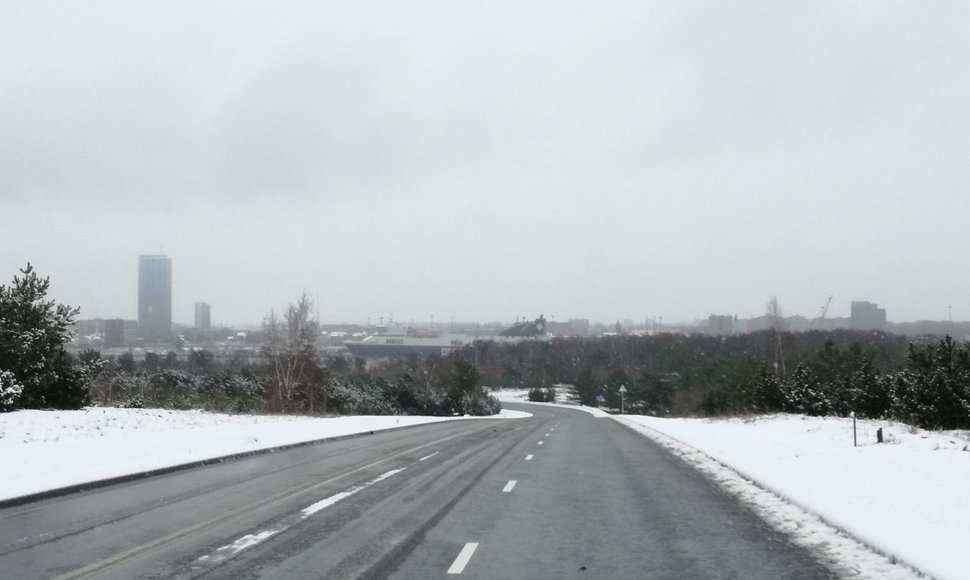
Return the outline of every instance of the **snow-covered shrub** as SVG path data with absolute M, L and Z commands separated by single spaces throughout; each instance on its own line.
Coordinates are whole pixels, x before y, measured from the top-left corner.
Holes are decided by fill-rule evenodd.
M 142 409 L 146 407 L 145 402 L 142 396 L 138 394 L 131 396 L 121 402 L 120 407 L 130 409 Z
M 172 409 L 191 409 L 196 400 L 196 393 L 195 382 L 192 377 L 180 371 L 163 370 L 157 373 L 150 375 L 145 395 L 146 402 L 151 406 Z
M 501 411 L 501 404 L 496 398 L 489 394 L 484 387 L 480 387 L 478 393 L 470 393 L 465 396 L 462 401 L 462 406 L 463 412 L 460 414 L 467 414 L 475 416 L 482 416 L 493 415 Z
M 196 386 L 191 391 L 195 402 L 194 407 L 217 412 L 229 412 L 238 413 L 251 412 L 260 406 L 263 395 L 262 385 L 249 373 L 245 374 L 232 371 L 226 371 L 217 374 L 189 375 Z
M 535 402 L 555 402 L 555 390 L 551 388 L 544 389 L 536 387 L 529 390 L 528 395 L 528 400 Z
M 350 379 L 334 379 L 329 386 L 329 397 L 330 409 L 338 413 L 353 414 L 392 415 L 401 413 L 394 403 L 383 396 L 379 389 L 371 381 Z
M 383 381 L 385 397 L 394 402 L 400 413 L 411 415 L 445 415 L 450 414 L 448 404 L 443 392 L 429 387 L 414 380 L 412 376 L 406 374 L 393 381 Z
M 853 371 L 847 378 L 844 389 L 845 403 L 846 410 L 855 412 L 859 415 L 868 418 L 885 418 L 891 415 L 891 395 L 890 384 L 886 377 L 879 374 L 869 362 L 865 362 Z
M 221 375 L 222 388 L 228 400 L 229 406 L 224 410 L 235 413 L 251 413 L 262 408 L 265 392 L 264 386 L 260 382 L 253 374 L 246 371 L 238 372 L 227 372 Z
M 23 386 L 17 382 L 16 378 L 11 371 L 0 370 L 0 412 L 7 412 L 15 409 L 23 390 Z
M 786 412 L 804 414 L 815 416 L 823 416 L 832 414 L 835 406 L 829 386 L 822 382 L 811 368 L 806 365 L 798 365 L 784 385 L 783 390 L 783 408 Z
M 489 407 L 482 399 L 490 396 L 481 386 L 480 373 L 475 365 L 458 356 L 453 356 L 446 360 L 446 366 L 450 364 L 450 374 L 447 385 L 447 396 L 450 414 L 470 414 L 476 415 L 481 414 L 483 407 Z

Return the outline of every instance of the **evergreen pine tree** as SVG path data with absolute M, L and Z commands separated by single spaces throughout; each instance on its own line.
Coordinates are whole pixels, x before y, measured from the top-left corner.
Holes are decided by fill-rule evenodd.
M 15 276 L 10 286 L 0 285 L 0 374 L 9 373 L 0 386 L 4 402 L 0 404 L 0 410 L 10 410 L 16 408 L 49 408 L 76 409 L 88 404 L 90 400 L 84 374 L 63 347 L 72 337 L 71 329 L 79 310 L 46 299 L 50 278 L 40 278 L 29 263 L 21 271 L 22 276 Z M 20 394 L 14 394 L 20 386 Z

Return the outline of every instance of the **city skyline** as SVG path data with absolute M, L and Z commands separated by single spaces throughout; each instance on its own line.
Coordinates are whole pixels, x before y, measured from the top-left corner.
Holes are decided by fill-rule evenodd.
M 208 302 L 193 302 L 192 323 L 176 320 L 172 314 L 175 301 L 172 282 L 174 260 L 165 254 L 141 254 L 139 258 L 137 320 L 141 337 L 156 338 L 166 333 L 161 330 L 167 328 L 169 333 L 174 332 L 175 326 L 205 330 L 212 329 L 211 306 Z M 781 312 L 785 319 L 847 321 L 845 328 L 866 329 L 884 329 L 887 324 L 903 324 L 915 322 L 940 321 L 945 319 L 893 320 L 887 317 L 887 310 L 866 300 L 853 300 L 848 303 L 848 316 L 840 316 L 838 305 L 832 310 L 834 296 L 830 296 L 819 312 L 812 315 L 795 312 Z M 697 316 L 686 320 L 667 319 L 667 326 L 695 326 L 722 327 L 728 319 L 747 321 L 767 317 L 766 312 L 744 316 L 737 313 L 711 313 L 707 316 Z M 622 322 L 624 327 L 635 328 L 641 324 L 644 329 L 663 327 L 664 317 L 660 315 L 644 315 L 639 318 L 627 315 L 608 320 L 599 320 L 566 315 L 559 320 L 582 319 L 597 325 L 608 325 Z M 366 325 L 388 324 L 426 326 L 434 327 L 434 314 L 421 318 L 394 319 L 392 315 L 366 316 Z M 327 324 L 364 324 L 365 320 L 352 320 L 333 314 L 328 317 L 320 317 L 319 322 Z M 513 317 L 478 320 L 459 317 L 460 324 L 509 323 Z M 220 322 L 214 326 L 235 327 L 252 327 L 261 324 L 260 320 Z M 126 316 L 82 316 L 83 319 L 124 320 Z M 953 322 L 952 307 L 948 306 L 946 321 Z M 515 321 L 530 319 L 528 315 L 514 315 Z M 454 326 L 455 317 L 450 315 L 447 319 Z M 439 317 L 438 327 L 448 323 Z M 319 314 L 315 299 L 311 297 L 315 308 Z M 550 315 L 550 320 L 556 320 L 556 315 Z
M 158 339 L 160 328 L 174 329 L 176 325 L 184 328 L 191 327 L 198 330 L 212 329 L 211 306 L 208 302 L 193 302 L 192 324 L 175 320 L 172 314 L 174 299 L 172 284 L 173 259 L 165 254 L 144 254 L 139 256 L 138 309 L 139 335 Z M 781 311 L 785 319 L 847 321 L 845 328 L 866 329 L 885 329 L 887 323 L 903 323 L 937 321 L 943 319 L 891 320 L 887 318 L 887 309 L 865 300 L 850 300 L 848 316 L 839 316 L 837 307 L 832 311 L 834 295 L 826 301 L 821 310 L 813 315 Z M 742 316 L 737 313 L 712 313 L 706 317 L 699 316 L 686 320 L 667 319 L 667 327 L 681 325 L 715 325 L 719 327 L 728 319 L 748 321 L 766 317 L 766 312 Z M 663 327 L 664 317 L 659 315 L 644 315 L 638 318 L 627 315 L 611 320 L 600 320 L 570 316 L 561 317 L 560 321 L 583 319 L 598 325 L 607 325 L 622 322 L 624 327 L 635 328 L 641 324 L 644 329 Z M 365 321 L 368 326 L 382 324 L 434 326 L 434 314 L 424 319 L 393 319 L 393 315 L 383 316 L 368 316 Z M 328 319 L 320 317 L 321 324 L 363 324 L 365 320 L 353 320 L 334 315 Z M 500 318 L 484 321 L 458 317 L 462 325 L 493 322 L 508 323 L 514 318 Z M 240 326 L 251 327 L 260 323 L 261 321 L 246 321 L 222 322 L 215 326 Z M 455 317 L 451 316 L 444 320 L 439 317 L 438 327 L 448 324 L 454 325 Z M 99 316 L 81 318 L 113 320 L 126 317 Z M 529 320 L 529 315 L 515 315 L 514 321 Z M 952 307 L 947 307 L 947 320 L 952 322 Z M 556 320 L 556 315 L 550 315 L 550 320 Z M 151 312 L 157 305 L 159 312 Z M 720 319 L 716 324 L 713 319 Z

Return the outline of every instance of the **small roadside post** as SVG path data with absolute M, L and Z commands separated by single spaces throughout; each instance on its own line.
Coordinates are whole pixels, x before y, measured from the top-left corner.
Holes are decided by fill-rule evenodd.
M 853 422 L 853 441 L 854 447 L 857 447 L 857 439 L 856 420 L 856 416 L 854 412 L 854 411 L 849 413 L 852 418 Z
M 619 391 L 621 398 L 621 414 L 624 414 L 624 403 L 625 395 L 627 392 L 625 385 L 621 385 L 619 389 Z

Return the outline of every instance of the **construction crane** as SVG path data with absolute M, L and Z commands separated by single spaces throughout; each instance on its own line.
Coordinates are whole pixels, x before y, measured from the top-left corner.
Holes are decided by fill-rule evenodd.
M 811 328 L 816 329 L 820 328 L 827 314 L 829 308 L 833 299 L 833 295 L 830 295 L 827 300 L 825 304 L 821 307 L 819 316 L 811 323 Z

